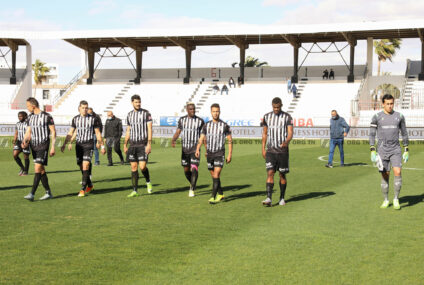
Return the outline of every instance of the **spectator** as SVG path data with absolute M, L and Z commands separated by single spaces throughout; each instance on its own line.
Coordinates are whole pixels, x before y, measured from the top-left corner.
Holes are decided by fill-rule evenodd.
M 291 89 L 292 85 L 291 82 L 291 78 L 288 78 L 287 81 L 287 92 L 290 93 L 291 93 Z
M 112 155 L 112 148 L 117 153 L 123 166 L 124 161 L 121 149 L 120 148 L 120 142 L 122 134 L 122 122 L 120 118 L 115 117 L 112 111 L 109 111 L 107 114 L 108 117 L 105 124 L 104 138 L 105 142 L 104 143 L 107 147 L 108 166 L 113 166 Z
M 346 137 L 348 133 L 350 128 L 346 122 L 345 119 L 339 116 L 336 110 L 332 110 L 331 114 L 330 125 L 330 149 L 328 163 L 324 166 L 329 168 L 333 168 L 333 157 L 336 145 L 338 145 L 340 154 L 340 166 L 344 167 L 344 152 L 343 147 L 344 141 L 344 137 Z
M 329 78 L 329 74 L 327 69 L 326 68 L 323 72 L 322 80 L 323 79 L 328 79 Z
M 334 81 L 335 73 L 334 75 L 334 71 L 335 70 L 331 69 L 330 68 L 329 79 L 333 79 Z
M 228 82 L 230 89 L 232 85 L 234 89 L 236 87 L 234 79 L 231 77 L 230 76 L 229 82 Z
M 97 142 L 97 139 L 95 133 L 93 133 L 94 145 L 94 149 L 95 161 L 94 165 L 96 165 L 96 166 L 100 164 L 99 158 L 99 154 L 98 150 L 96 146 Z M 88 114 L 95 116 L 98 120 L 100 123 L 101 121 L 101 119 L 99 115 L 98 115 L 94 112 L 93 108 L 90 107 L 88 110 Z M 101 134 L 103 130 L 103 126 L 101 123 L 100 125 L 100 129 L 99 130 Z
M 293 98 L 297 98 L 297 88 L 295 84 L 292 84 L 292 88 L 291 89 L 293 96 Z
M 213 95 L 217 95 L 215 94 L 220 91 L 220 90 L 219 86 L 215 84 L 212 89 L 213 89 Z
M 221 95 L 223 95 L 223 92 L 226 92 L 226 95 L 228 95 L 228 89 L 227 85 L 224 84 L 221 89 Z

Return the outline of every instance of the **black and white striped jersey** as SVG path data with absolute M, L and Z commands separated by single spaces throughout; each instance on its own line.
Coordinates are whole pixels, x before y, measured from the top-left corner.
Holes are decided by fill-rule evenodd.
M 196 116 L 190 117 L 187 115 L 180 118 L 178 122 L 178 127 L 181 131 L 182 147 L 182 151 L 185 153 L 193 153 L 196 151 L 196 147 L 199 139 L 202 128 L 204 125 L 204 120 Z
M 18 132 L 17 141 L 23 142 L 21 141 L 23 141 L 27 126 L 27 122 L 26 120 L 22 122 L 20 121 L 16 123 L 16 131 Z
M 127 126 L 130 126 L 130 139 L 129 141 L 131 145 L 146 145 L 148 138 L 148 133 L 147 124 L 152 121 L 152 115 L 146 110 L 141 108 L 138 110 L 133 110 L 128 113 L 127 118 Z
M 27 127 L 30 127 L 31 131 L 31 137 L 30 142 L 31 146 L 35 147 L 49 142 L 50 130 L 49 126 L 54 125 L 54 121 L 52 116 L 48 113 L 42 111 L 38 114 L 31 113 L 28 117 L 27 122 Z
M 275 153 L 284 153 L 288 151 L 288 148 L 281 148 L 282 143 L 287 139 L 288 133 L 288 126 L 293 126 L 293 121 L 291 115 L 283 111 L 278 114 L 273 113 L 275 112 L 270 112 L 264 115 L 262 125 L 267 128 L 267 151 Z
M 231 134 L 230 126 L 222 120 L 218 120 L 217 122 L 210 121 L 205 124 L 202 129 L 202 134 L 206 135 L 206 147 L 208 155 L 225 155 L 225 144 L 226 136 Z
M 78 115 L 73 118 L 71 126 L 75 129 L 77 133 L 76 136 L 76 143 L 81 144 L 89 143 L 93 143 L 94 141 L 93 133 L 96 128 L 100 130 L 100 127 L 101 123 L 98 118 L 97 116 L 92 116 L 94 115 L 87 114 L 86 116 Z

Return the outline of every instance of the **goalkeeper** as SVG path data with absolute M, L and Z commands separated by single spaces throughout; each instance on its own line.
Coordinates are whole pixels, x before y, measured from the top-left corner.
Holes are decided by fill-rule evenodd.
M 372 117 L 370 128 L 370 136 L 369 140 L 371 153 L 371 161 L 377 164 L 382 176 L 381 184 L 381 188 L 384 198 L 384 200 L 380 208 L 386 208 L 390 205 L 388 197 L 389 187 L 390 168 L 393 168 L 394 176 L 394 190 L 393 209 L 400 210 L 399 195 L 402 184 L 402 178 L 401 173 L 402 161 L 402 157 L 405 163 L 409 160 L 408 145 L 408 136 L 404 116 L 398 112 L 393 110 L 394 104 L 394 96 L 387 94 L 382 97 L 383 110 Z M 403 157 L 399 141 L 399 132 L 401 133 L 404 150 Z M 375 142 L 376 133 L 378 141 L 376 149 Z

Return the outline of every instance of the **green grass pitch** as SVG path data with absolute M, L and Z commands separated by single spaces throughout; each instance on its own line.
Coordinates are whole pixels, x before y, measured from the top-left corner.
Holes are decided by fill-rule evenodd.
M 290 148 L 290 171 L 286 196 L 287 206 L 264 208 L 261 203 L 265 196 L 265 163 L 260 153 L 261 144 L 239 139 L 234 146 L 233 163 L 224 166 L 221 178 L 226 201 L 216 205 L 207 204 L 211 188 L 211 181 L 203 154 L 196 198 L 188 198 L 188 185 L 180 165 L 181 148 L 165 147 L 156 140 L 150 159 L 149 167 L 154 190 L 153 195 L 146 194 L 144 179 L 140 179 L 142 196 L 130 199 L 125 196 L 131 192 L 130 170 L 129 165 L 106 167 L 106 156 L 101 157 L 102 164 L 93 168 L 94 193 L 84 198 L 77 197 L 81 175 L 76 166 L 74 151 L 61 154 L 58 148 L 55 158 L 49 158 L 48 176 L 55 200 L 30 202 L 22 199 L 30 190 L 33 178 L 33 164 L 28 177 L 20 177 L 9 146 L 0 150 L 1 179 L 0 186 L 0 283 L 19 284 L 360 284 L 423 284 L 424 252 L 424 144 L 415 143 L 410 146 L 410 160 L 403 171 L 403 187 L 401 193 L 401 210 L 381 209 L 380 177 L 376 169 L 371 167 L 369 159 L 369 147 L 365 144 L 345 144 L 346 163 L 352 166 L 327 169 L 319 157 L 328 155 L 328 148 L 322 148 L 319 143 L 292 144 Z M 279 188 L 276 182 L 273 203 L 278 202 Z M 41 183 L 35 197 L 40 198 L 44 191 Z M 390 183 L 390 199 L 393 199 L 393 178 Z

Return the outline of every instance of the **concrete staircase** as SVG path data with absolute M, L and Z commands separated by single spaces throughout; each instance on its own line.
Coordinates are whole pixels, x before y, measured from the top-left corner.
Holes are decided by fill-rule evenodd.
M 302 96 L 302 94 L 307 83 L 308 78 L 301 78 L 297 86 L 297 98 L 293 98 L 289 105 L 288 110 L 287 112 L 292 115 L 294 112 L 299 103 Z
M 201 81 L 200 81 L 193 92 L 187 100 L 181 110 L 181 113 L 184 113 L 186 109 L 186 105 L 190 102 L 194 102 L 194 99 L 198 93 L 199 90 L 203 82 Z
M 411 105 L 412 93 L 413 89 L 413 85 L 416 80 L 416 78 L 414 77 L 408 77 L 410 78 L 406 78 L 406 80 L 403 93 L 401 104 L 401 109 L 410 109 Z
M 104 111 L 104 112 L 113 111 L 114 108 L 123 97 L 128 94 L 128 92 L 134 84 L 133 82 L 127 82 L 123 88 L 121 90 L 109 104 Z

